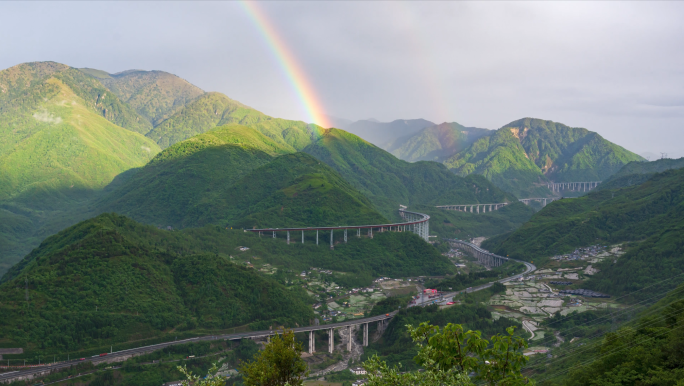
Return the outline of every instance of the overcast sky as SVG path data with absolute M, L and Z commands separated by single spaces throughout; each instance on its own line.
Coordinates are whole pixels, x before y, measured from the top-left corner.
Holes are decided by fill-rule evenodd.
M 496 129 L 513 120 L 528 116 L 585 127 L 635 152 L 666 152 L 671 156 L 684 157 L 684 2 L 388 2 L 272 2 L 258 3 L 294 55 L 314 87 L 327 114 L 352 120 L 375 118 L 382 121 L 416 118 Z M 5 68 L 24 62 L 51 60 L 77 67 L 98 68 L 112 73 L 132 68 L 169 71 L 208 91 L 218 91 L 275 117 L 307 120 L 306 111 L 274 55 L 244 8 L 236 2 L 50 2 L 0 3 L 0 67 Z

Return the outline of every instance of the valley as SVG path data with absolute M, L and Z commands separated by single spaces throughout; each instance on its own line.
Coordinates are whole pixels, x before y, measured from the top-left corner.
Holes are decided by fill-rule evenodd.
M 584 362 L 603 380 L 619 379 L 605 353 L 623 335 L 641 336 L 634 344 L 645 346 L 653 324 L 675 344 L 661 342 L 664 352 L 676 351 L 680 323 L 684 173 L 682 159 L 647 161 L 589 130 L 542 119 L 522 118 L 494 130 L 424 120 L 356 121 L 337 128 L 272 117 L 218 92 L 207 92 L 177 76 L 161 71 L 132 70 L 115 73 L 48 62 L 25 63 L 0 71 L 0 319 L 1 380 L 24 386 L 37 381 L 83 386 L 158 385 L 182 378 L 175 365 L 184 363 L 205 375 L 214 359 L 228 384 L 241 385 L 238 366 L 264 350 L 280 330 L 292 329 L 304 349 L 301 356 L 311 373 L 310 381 L 348 385 L 364 377 L 349 371 L 374 357 L 412 372 L 421 367 L 412 359 L 419 353 L 406 327 L 428 322 L 440 327 L 457 322 L 489 339 L 515 326 L 514 336 L 528 341 L 520 373 L 542 385 L 580 385 L 586 379 L 576 369 Z M 641 379 L 674 377 L 683 367 L 652 354 L 651 362 L 639 370 Z

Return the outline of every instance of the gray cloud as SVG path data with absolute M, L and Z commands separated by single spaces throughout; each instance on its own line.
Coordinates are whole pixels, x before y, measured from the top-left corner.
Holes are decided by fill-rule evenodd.
M 684 138 L 684 26 L 681 22 L 684 4 L 677 2 L 369 2 L 259 2 L 307 74 L 328 114 L 353 119 L 373 117 L 382 120 L 420 117 L 434 121 L 456 121 L 465 125 L 494 128 L 527 115 L 595 130 L 608 139 L 636 152 L 661 152 L 684 157 L 680 144 Z M 135 68 L 170 71 L 209 91 L 219 91 L 271 115 L 306 120 L 307 115 L 274 56 L 243 9 L 235 2 L 65 3 L 28 3 L 0 3 L 3 22 L 0 26 L 0 67 L 5 68 L 26 61 L 53 60 L 74 66 L 98 68 L 112 72 Z

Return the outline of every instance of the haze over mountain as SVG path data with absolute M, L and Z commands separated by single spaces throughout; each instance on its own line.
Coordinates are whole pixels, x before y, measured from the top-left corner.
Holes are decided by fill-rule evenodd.
M 491 134 L 491 130 L 472 127 L 465 127 L 455 122 L 426 127 L 419 132 L 395 139 L 388 143 L 385 149 L 397 157 L 410 162 L 425 160 L 441 162 L 462 150 L 479 138 Z
M 423 119 L 412 119 L 408 120 L 402 119 L 398 119 L 391 122 L 381 122 L 374 119 L 367 119 L 358 121 L 348 124 L 344 130 L 356 135 L 373 144 L 381 148 L 386 149 L 389 144 L 398 138 L 413 134 L 427 127 L 436 125 L 433 123 Z

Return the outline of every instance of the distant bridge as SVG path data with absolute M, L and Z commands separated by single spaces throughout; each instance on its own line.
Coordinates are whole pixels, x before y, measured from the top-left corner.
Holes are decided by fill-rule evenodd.
M 484 213 L 493 211 L 510 204 L 511 203 L 506 202 L 504 203 L 482 204 L 474 204 L 446 205 L 436 206 L 436 208 L 447 210 L 452 210 L 471 213 Z M 546 206 L 550 202 L 561 199 L 559 197 L 541 198 L 531 198 L 519 199 L 519 201 L 525 203 L 523 204 L 529 205 L 531 201 L 537 201 L 543 204 L 541 206 Z M 482 206 L 482 211 L 479 210 Z
M 356 236 L 361 238 L 361 229 L 367 230 L 368 237 L 373 238 L 373 229 L 380 232 L 391 231 L 404 232 L 409 231 L 417 234 L 427 242 L 429 239 L 429 222 L 430 216 L 422 213 L 408 211 L 403 208 L 399 210 L 401 217 L 408 221 L 398 223 L 348 226 L 299 227 L 291 228 L 274 228 L 252 229 L 245 229 L 244 232 L 258 232 L 260 236 L 263 234 L 272 234 L 272 238 L 276 238 L 277 232 L 286 232 L 287 243 L 290 244 L 291 240 L 291 232 L 301 232 L 301 242 L 304 243 L 305 239 L 305 232 L 311 232 L 316 231 L 316 245 L 319 245 L 319 231 L 330 231 L 330 248 L 334 248 L 334 230 L 343 231 L 345 244 L 348 238 L 348 230 L 356 230 Z
M 567 182 L 551 183 L 547 183 L 547 188 L 555 192 L 558 192 L 562 190 L 581 191 L 585 192 L 594 188 L 598 186 L 602 181 L 591 181 L 589 182 Z

